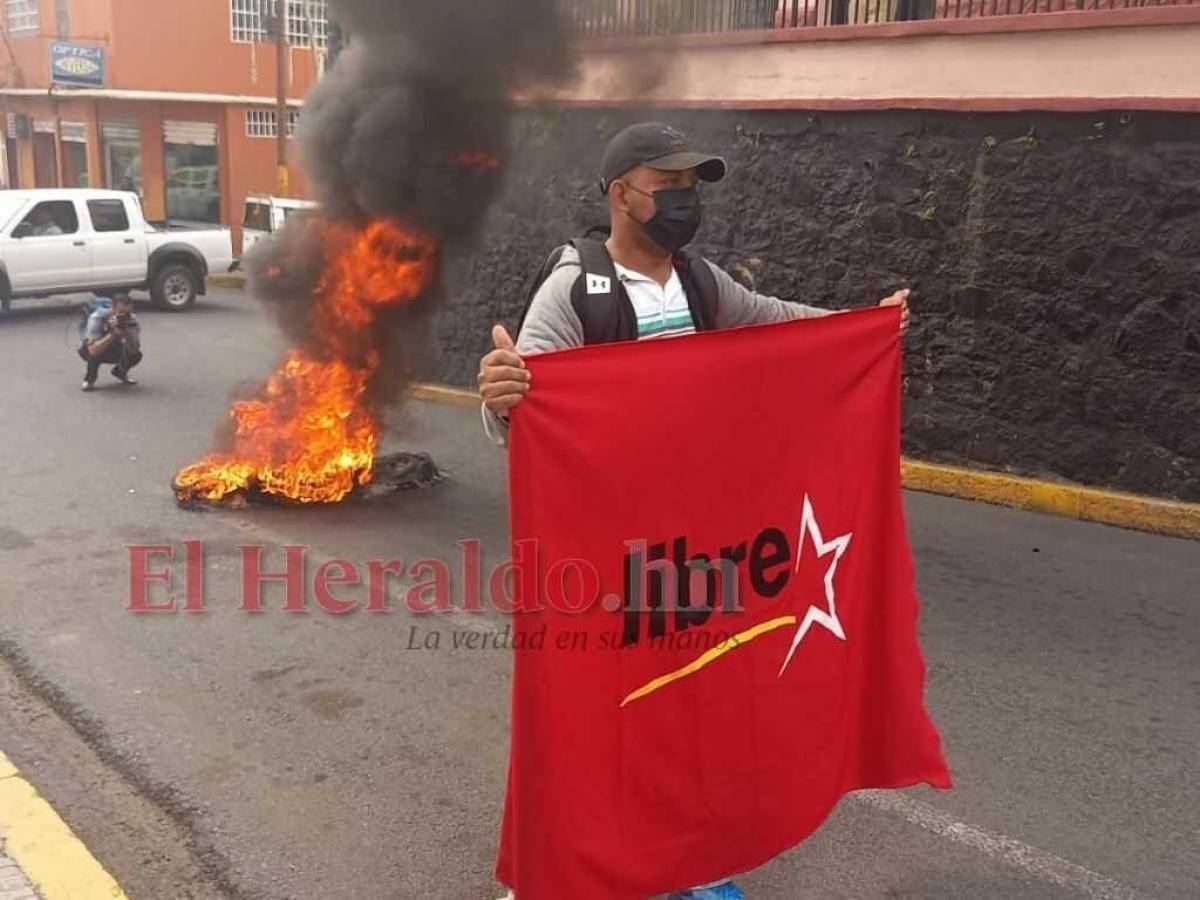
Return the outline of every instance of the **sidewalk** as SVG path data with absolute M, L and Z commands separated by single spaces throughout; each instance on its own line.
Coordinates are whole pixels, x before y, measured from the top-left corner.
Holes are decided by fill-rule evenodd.
M 3 841 L 0 841 L 0 900 L 40 900 L 40 895 L 36 892 L 31 883 L 17 864 L 4 851 Z
M 0 751 L 0 900 L 127 900 L 124 892 L 53 809 Z

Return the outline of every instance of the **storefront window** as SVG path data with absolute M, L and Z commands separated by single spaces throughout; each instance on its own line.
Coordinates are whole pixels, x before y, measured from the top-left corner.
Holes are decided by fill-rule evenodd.
M 115 190 L 132 191 L 141 196 L 143 187 L 141 153 L 140 145 L 136 143 L 108 141 L 105 145 L 105 163 L 108 188 Z
M 64 141 L 62 145 L 64 174 L 64 187 L 89 188 L 89 180 L 86 144 L 81 143 Z
M 220 188 L 217 149 L 216 145 L 166 143 L 164 149 L 166 176 L 166 209 L 168 219 L 209 223 L 218 223 L 220 219 Z
M 85 188 L 90 186 L 87 153 L 87 131 L 84 123 L 63 121 L 60 125 L 61 147 L 64 179 L 63 187 Z
M 59 178 L 57 152 L 58 141 L 54 132 L 36 129 L 32 136 L 33 147 L 35 186 L 39 188 L 52 188 L 59 187 Z
M 19 149 L 17 140 L 12 137 L 5 137 L 5 143 L 8 183 L 6 184 L 8 188 L 16 189 L 21 187 L 19 163 Z

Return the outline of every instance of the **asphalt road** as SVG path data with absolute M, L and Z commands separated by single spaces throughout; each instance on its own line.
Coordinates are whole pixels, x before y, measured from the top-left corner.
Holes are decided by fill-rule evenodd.
M 95 394 L 79 392 L 82 365 L 71 350 L 75 315 L 70 302 L 22 303 L 0 325 L 4 372 L 0 457 L 0 749 L 13 756 L 136 900 L 212 897 L 360 900 L 486 900 L 498 894 L 490 878 L 506 757 L 508 657 L 502 650 L 413 649 L 430 631 L 503 626 L 500 618 L 431 620 L 407 614 L 285 614 L 276 589 L 261 616 L 236 610 L 237 545 L 265 543 L 268 563 L 279 565 L 284 544 L 307 545 L 310 559 L 448 556 L 459 539 L 480 538 L 490 559 L 503 557 L 506 528 L 504 454 L 485 444 L 473 409 L 416 402 L 391 416 L 389 447 L 428 450 L 450 477 L 434 488 L 328 509 L 265 508 L 199 513 L 177 509 L 168 484 L 173 473 L 205 450 L 234 383 L 269 372 L 280 346 L 273 328 L 247 296 L 218 291 L 185 316 L 142 309 L 145 357 L 138 388 L 122 388 L 105 373 Z M 924 606 L 920 630 L 929 667 L 929 704 L 941 728 L 958 787 L 848 798 L 811 841 L 743 879 L 752 898 L 1194 898 L 1200 896 L 1200 544 L 911 493 L 905 498 Z M 176 544 L 192 537 L 207 542 L 208 610 L 204 615 L 134 615 L 126 611 L 129 544 Z

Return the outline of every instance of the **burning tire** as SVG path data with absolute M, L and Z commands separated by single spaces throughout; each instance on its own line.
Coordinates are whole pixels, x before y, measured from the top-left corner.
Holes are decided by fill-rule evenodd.
M 181 311 L 193 306 L 199 290 L 196 276 L 191 267 L 181 263 L 168 263 L 157 270 L 151 282 L 150 290 L 152 299 L 156 307 L 169 311 Z

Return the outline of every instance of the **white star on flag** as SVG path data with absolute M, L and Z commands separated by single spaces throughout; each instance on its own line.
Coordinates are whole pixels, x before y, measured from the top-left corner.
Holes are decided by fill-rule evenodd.
M 828 611 L 811 604 L 802 619 L 785 660 L 779 671 L 779 676 L 783 675 L 800 644 L 814 623 L 823 626 L 839 639 L 845 641 L 846 637 L 837 614 L 833 582 L 839 561 L 850 543 L 853 533 L 848 533 L 827 542 L 823 539 L 807 493 L 803 500 L 802 517 L 797 548 L 795 571 L 798 572 L 803 558 L 806 533 L 810 535 L 818 558 L 833 555 L 824 577 L 824 592 Z

